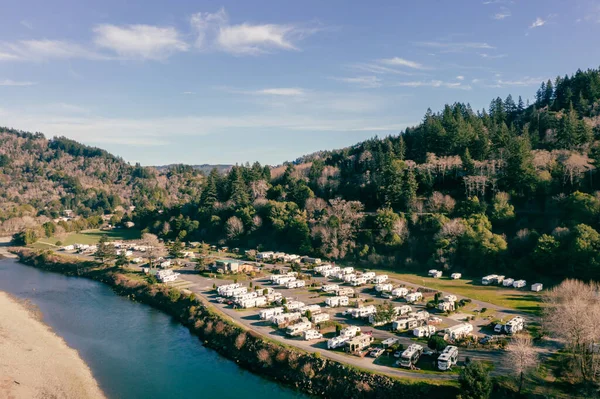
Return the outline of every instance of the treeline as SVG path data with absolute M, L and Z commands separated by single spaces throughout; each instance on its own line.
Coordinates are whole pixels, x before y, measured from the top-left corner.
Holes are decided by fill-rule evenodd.
M 236 166 L 225 176 L 214 171 L 204 181 L 201 194 L 188 203 L 155 211 L 140 208 L 134 217 L 138 225 L 169 239 L 211 241 L 240 246 L 278 249 L 401 269 L 422 270 L 432 267 L 474 273 L 493 271 L 535 276 L 594 278 L 599 275 L 600 223 L 600 181 L 596 166 L 599 159 L 600 75 L 599 70 L 587 70 L 542 84 L 533 104 L 524 103 L 520 97 L 495 98 L 487 110 L 475 111 L 467 104 L 446 105 L 439 114 L 428 110 L 422 123 L 395 136 L 372 139 L 342 150 L 313 154 L 275 174 L 260 164 Z

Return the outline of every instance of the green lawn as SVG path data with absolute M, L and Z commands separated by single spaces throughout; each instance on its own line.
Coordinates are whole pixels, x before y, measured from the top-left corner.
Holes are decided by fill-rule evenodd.
M 536 313 L 540 311 L 541 299 L 541 295 L 524 289 L 517 289 L 495 286 L 484 286 L 479 284 L 479 280 L 474 280 L 466 278 L 455 280 L 445 277 L 439 279 L 411 274 L 395 273 L 385 270 L 379 270 L 378 272 L 387 274 L 392 278 L 424 286 L 430 288 L 448 292 L 467 297 L 472 299 L 490 303 L 495 305 L 527 312 Z
M 64 245 L 69 245 L 77 243 L 84 244 L 96 244 L 102 236 L 107 236 L 109 240 L 133 240 L 141 238 L 141 232 L 136 229 L 118 229 L 105 231 L 97 229 L 87 230 L 78 233 L 68 233 L 68 235 L 62 239 L 57 237 L 43 238 L 38 241 L 35 245 L 35 247 L 44 248 L 53 247 L 58 240 Z

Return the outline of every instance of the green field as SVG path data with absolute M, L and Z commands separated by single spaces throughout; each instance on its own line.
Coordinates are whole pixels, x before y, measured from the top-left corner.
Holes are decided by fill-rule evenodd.
M 107 231 L 96 229 L 91 230 L 87 230 L 77 233 L 70 233 L 65 237 L 60 238 L 58 237 L 42 238 L 32 246 L 39 248 L 50 248 L 55 247 L 56 242 L 60 241 L 64 245 L 69 245 L 77 243 L 82 244 L 96 244 L 102 236 L 106 236 L 110 240 L 133 240 L 141 238 L 141 231 L 134 229 L 123 229 L 107 230 Z
M 466 278 L 455 280 L 445 277 L 439 279 L 411 274 L 395 273 L 385 270 L 378 270 L 378 272 L 387 274 L 392 278 L 434 289 L 451 293 L 503 307 L 534 313 L 538 313 L 541 309 L 541 295 L 530 291 L 526 288 L 522 289 L 517 289 L 494 286 L 486 286 L 480 285 L 478 280 L 474 280 Z

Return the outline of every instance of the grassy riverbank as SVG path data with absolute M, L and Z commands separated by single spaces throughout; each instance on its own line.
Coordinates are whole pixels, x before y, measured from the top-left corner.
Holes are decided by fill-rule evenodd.
M 163 285 L 150 284 L 137 276 L 114 268 L 103 268 L 95 262 L 83 262 L 79 259 L 49 252 L 19 249 L 17 253 L 23 263 L 62 274 L 86 277 L 108 284 L 118 293 L 160 309 L 171 315 L 200 337 L 205 344 L 247 369 L 310 394 L 331 397 L 358 398 L 385 398 L 389 397 L 428 398 L 454 398 L 458 392 L 455 381 L 426 381 L 415 379 L 398 379 L 361 370 L 290 347 L 274 342 L 231 322 L 209 304 L 191 293 Z

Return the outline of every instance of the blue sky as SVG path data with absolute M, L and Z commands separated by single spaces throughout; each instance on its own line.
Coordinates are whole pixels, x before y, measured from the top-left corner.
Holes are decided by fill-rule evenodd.
M 531 98 L 542 80 L 600 65 L 600 48 L 594 43 L 600 35 L 600 1 L 580 0 L 362 1 L 335 0 L 271 1 L 109 1 L 23 1 L 0 4 L 0 125 L 64 136 L 106 149 L 130 161 L 150 165 L 173 163 L 231 163 L 253 161 L 275 164 L 318 150 L 343 147 L 373 136 L 393 134 L 419 122 L 428 107 L 438 111 L 445 103 L 463 101 L 480 110 L 494 97 L 511 94 Z

